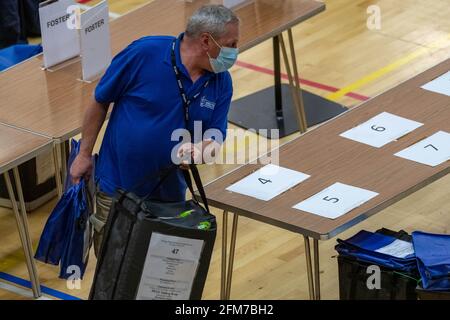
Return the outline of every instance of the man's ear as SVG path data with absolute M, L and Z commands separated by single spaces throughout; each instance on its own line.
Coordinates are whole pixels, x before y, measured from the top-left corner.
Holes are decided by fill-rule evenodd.
M 203 50 L 208 51 L 210 50 L 210 41 L 211 43 L 210 35 L 207 33 L 205 32 L 200 35 L 200 43 Z

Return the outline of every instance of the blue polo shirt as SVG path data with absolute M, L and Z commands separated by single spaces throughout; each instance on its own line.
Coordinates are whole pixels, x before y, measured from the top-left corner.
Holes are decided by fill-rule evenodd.
M 171 61 L 172 44 L 175 38 L 170 36 L 148 36 L 134 42 L 116 56 L 97 86 L 95 92 L 95 99 L 100 103 L 114 103 L 114 105 L 101 147 L 96 168 L 95 176 L 101 191 L 111 196 L 120 188 L 134 192 L 141 197 L 152 193 L 151 198 L 167 201 L 184 201 L 186 192 L 186 185 L 180 169 L 174 170 L 160 187 L 152 192 L 156 185 L 160 171 L 172 164 L 171 153 L 181 140 L 172 141 L 172 133 L 177 129 L 185 128 L 184 108 Z M 215 74 L 207 71 L 194 84 L 180 58 L 180 44 L 183 34 L 177 38 L 175 50 L 176 63 L 181 72 L 181 79 L 189 98 L 201 91 L 200 95 L 190 104 L 188 129 L 193 133 L 194 121 L 201 121 L 203 134 L 207 129 L 218 129 L 225 139 L 227 124 L 227 117 L 232 95 L 232 81 L 229 72 Z M 208 86 L 203 87 L 208 80 Z M 137 183 L 142 185 L 136 188 Z

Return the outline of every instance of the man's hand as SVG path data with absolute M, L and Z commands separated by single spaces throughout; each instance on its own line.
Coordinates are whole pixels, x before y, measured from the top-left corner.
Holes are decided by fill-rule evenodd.
M 77 184 L 80 182 L 81 178 L 84 178 L 86 182 L 87 181 L 89 180 L 92 174 L 93 166 L 93 161 L 92 156 L 89 156 L 81 153 L 77 155 L 77 156 L 73 162 L 71 167 L 70 170 L 70 174 L 72 178 L 72 183 Z
M 201 144 L 199 145 L 194 144 L 190 143 L 186 143 L 181 146 L 178 150 L 177 155 L 181 160 L 181 164 L 180 165 L 182 169 L 189 169 L 189 164 L 195 163 L 198 164 L 202 163 L 202 149 Z

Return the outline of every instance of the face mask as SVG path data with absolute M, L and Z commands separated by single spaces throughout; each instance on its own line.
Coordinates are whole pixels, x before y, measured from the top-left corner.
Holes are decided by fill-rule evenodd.
M 217 58 L 213 58 L 208 54 L 209 60 L 212 68 L 215 73 L 220 73 L 225 71 L 229 69 L 234 65 L 236 61 L 238 56 L 239 50 L 236 48 L 221 47 L 214 39 L 211 35 L 212 39 L 219 48 L 220 48 L 220 52 Z

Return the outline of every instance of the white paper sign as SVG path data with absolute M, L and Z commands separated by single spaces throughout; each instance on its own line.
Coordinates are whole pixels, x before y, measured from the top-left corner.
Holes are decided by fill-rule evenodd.
M 450 160 L 450 134 L 443 131 L 439 131 L 433 135 L 395 154 L 397 156 L 427 165 L 432 166 L 436 166 L 441 164 L 446 161 Z
M 44 58 L 44 67 L 47 68 L 51 67 L 79 55 L 80 53 L 80 47 L 78 35 L 78 30 L 75 28 L 69 28 L 67 23 L 71 17 L 67 11 L 68 7 L 75 4 L 75 1 L 71 0 L 61 0 L 57 1 L 48 1 L 40 4 L 39 13 L 42 38 L 42 43 Z
M 450 71 L 428 83 L 421 87 L 424 89 L 434 92 L 450 96 Z
M 300 183 L 309 178 L 310 176 L 300 172 L 270 164 L 269 164 L 251 174 L 243 179 L 228 187 L 226 190 L 238 193 L 258 199 L 266 201 L 270 200 Z
M 340 136 L 349 139 L 379 148 L 409 133 L 423 125 L 424 124 L 404 118 L 385 112 L 383 112 L 364 123 L 341 134 Z
M 200 258 L 203 248 L 203 240 L 164 235 L 159 233 L 153 233 L 151 237 L 150 244 L 147 253 L 137 295 L 135 300 L 187 300 L 190 296 L 194 279 L 196 274 Z
M 336 183 L 319 193 L 295 205 L 293 208 L 321 216 L 326 218 L 335 219 L 349 212 L 378 195 L 378 193 L 352 186 L 340 183 Z
M 109 25 L 109 9 L 106 1 L 102 1 L 97 5 L 84 12 L 81 16 L 81 28 L 80 32 L 81 46 L 82 66 L 83 80 L 89 81 L 99 77 L 103 71 L 105 71 L 111 61 L 111 51 Z
M 405 258 L 410 255 L 415 253 L 414 252 L 413 243 L 397 239 L 390 244 L 384 247 L 380 248 L 374 251 L 381 253 L 399 258 Z

